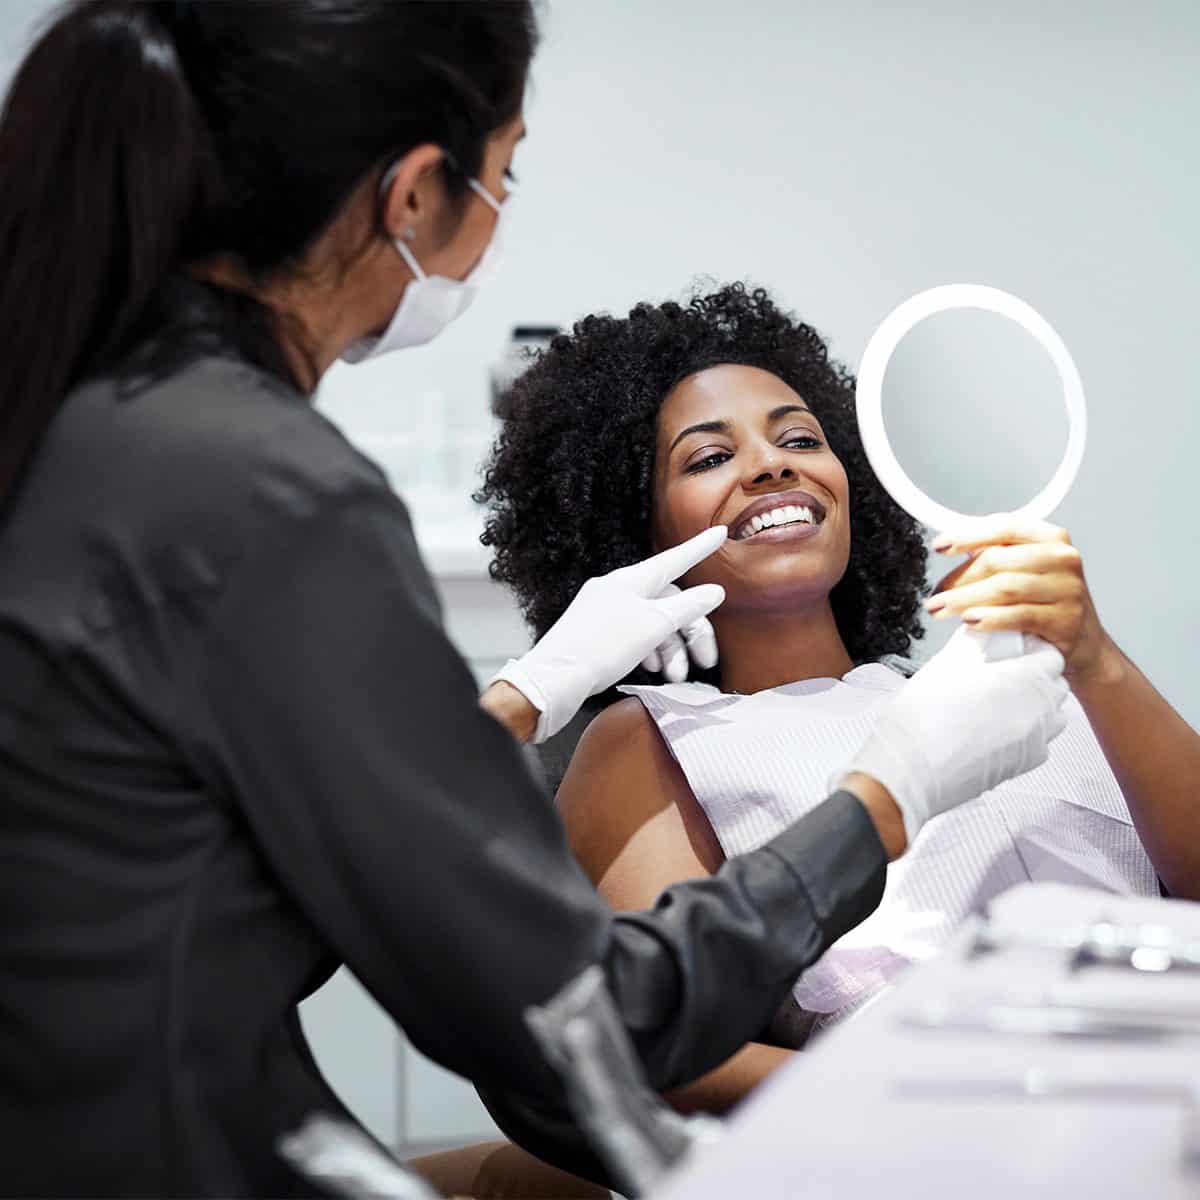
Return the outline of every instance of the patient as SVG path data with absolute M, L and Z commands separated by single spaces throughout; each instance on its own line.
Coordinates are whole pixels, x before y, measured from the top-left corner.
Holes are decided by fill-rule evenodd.
M 584 734 L 556 798 L 576 857 L 616 909 L 644 909 L 669 883 L 714 872 L 725 858 L 762 844 L 825 796 L 831 779 L 865 739 L 879 705 L 912 674 L 905 656 L 919 631 L 926 553 L 919 526 L 891 501 L 871 472 L 857 435 L 851 377 L 831 361 L 819 335 L 778 310 L 767 295 L 735 284 L 684 305 L 639 306 L 625 319 L 589 316 L 554 344 L 513 388 L 510 418 L 497 445 L 482 494 L 493 507 L 484 540 L 495 547 L 493 574 L 513 587 L 539 636 L 557 618 L 585 579 L 679 542 L 709 525 L 727 524 L 730 540 L 685 579 L 723 584 L 728 598 L 712 616 L 721 662 L 703 681 L 663 685 L 634 677 Z M 935 951 L 964 917 L 1007 888 L 1028 879 L 1082 882 L 1121 893 L 1157 894 L 1157 880 L 1084 706 L 1120 654 L 1096 621 L 1077 556 L 1063 532 L 1045 524 L 1013 529 L 999 523 L 928 605 L 938 616 L 959 615 L 982 631 L 1013 628 L 1043 636 L 1062 650 L 1076 698 L 1068 699 L 1070 723 L 1043 767 L 927 824 L 906 857 L 892 865 L 879 910 L 798 980 L 791 1009 L 725 1065 L 670 1097 L 682 1108 L 726 1109 L 789 1057 L 815 1027 L 846 1016 L 881 991 L 909 963 Z M 1126 766 L 1142 752 L 1122 741 L 1119 723 L 1106 719 L 1104 746 Z

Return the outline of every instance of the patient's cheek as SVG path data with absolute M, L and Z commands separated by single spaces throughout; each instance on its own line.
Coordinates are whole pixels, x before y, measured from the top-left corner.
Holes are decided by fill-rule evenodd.
M 708 560 L 698 565 L 675 582 L 679 587 L 684 588 L 711 583 L 717 583 L 727 587 L 729 583 L 728 572 L 723 569 L 723 565 L 720 559 L 715 555 Z
M 660 491 L 651 515 L 653 532 L 652 547 L 655 551 L 663 550 L 679 545 L 711 527 L 715 505 L 713 499 L 707 496 L 700 498 L 681 494 L 687 490 L 668 487 Z M 705 583 L 723 583 L 725 573 L 721 561 L 721 550 L 712 555 L 675 582 L 680 587 L 694 586 Z
M 669 495 L 666 503 L 655 510 L 652 520 L 657 545 L 663 548 L 678 545 L 703 532 L 711 526 L 714 520 L 712 504 L 685 503 L 681 498 L 673 501 Z

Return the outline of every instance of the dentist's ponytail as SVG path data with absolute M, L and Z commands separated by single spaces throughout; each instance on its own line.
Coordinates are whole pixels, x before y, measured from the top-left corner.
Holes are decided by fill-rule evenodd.
M 34 46 L 13 79 L 0 119 L 0 501 L 10 497 L 68 389 L 128 338 L 178 257 L 193 214 L 216 184 L 203 125 L 170 34 L 154 13 L 161 5 L 130 0 L 98 0 L 66 10 Z
M 448 195 L 465 201 L 467 176 L 478 174 L 488 137 L 518 116 L 537 33 L 531 0 L 71 0 L 21 64 L 0 117 L 0 510 L 10 500 L 67 391 L 84 379 L 114 367 L 135 345 L 161 336 L 168 280 L 190 264 L 231 264 L 252 286 L 225 297 L 222 330 L 232 329 L 237 351 L 265 369 L 284 373 L 273 316 L 248 295 L 265 283 L 303 271 L 306 253 L 361 186 L 417 145 L 443 147 L 460 167 L 443 176 Z

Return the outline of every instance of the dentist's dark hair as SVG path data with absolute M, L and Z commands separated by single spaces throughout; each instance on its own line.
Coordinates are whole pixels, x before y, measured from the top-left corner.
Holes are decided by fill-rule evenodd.
M 224 255 L 256 282 L 294 272 L 305 251 L 339 213 L 358 184 L 419 144 L 436 143 L 449 151 L 460 169 L 444 168 L 450 195 L 462 199 L 466 175 L 478 173 L 488 136 L 518 115 L 538 34 L 531 0 L 75 0 L 61 8 L 16 72 L 0 118 L 0 502 L 9 501 L 65 394 L 80 381 L 108 370 L 155 331 L 167 282 L 188 262 Z M 227 294 L 230 323 L 249 358 L 273 370 L 284 371 L 271 314 L 246 297 Z

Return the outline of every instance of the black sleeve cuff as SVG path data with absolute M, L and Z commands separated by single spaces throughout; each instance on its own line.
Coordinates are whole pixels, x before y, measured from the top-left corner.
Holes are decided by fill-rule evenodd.
M 795 823 L 761 849 L 777 855 L 803 884 L 827 946 L 864 920 L 879 905 L 886 879 L 887 855 L 874 824 L 863 803 L 851 792 L 838 790 L 812 812 Z

